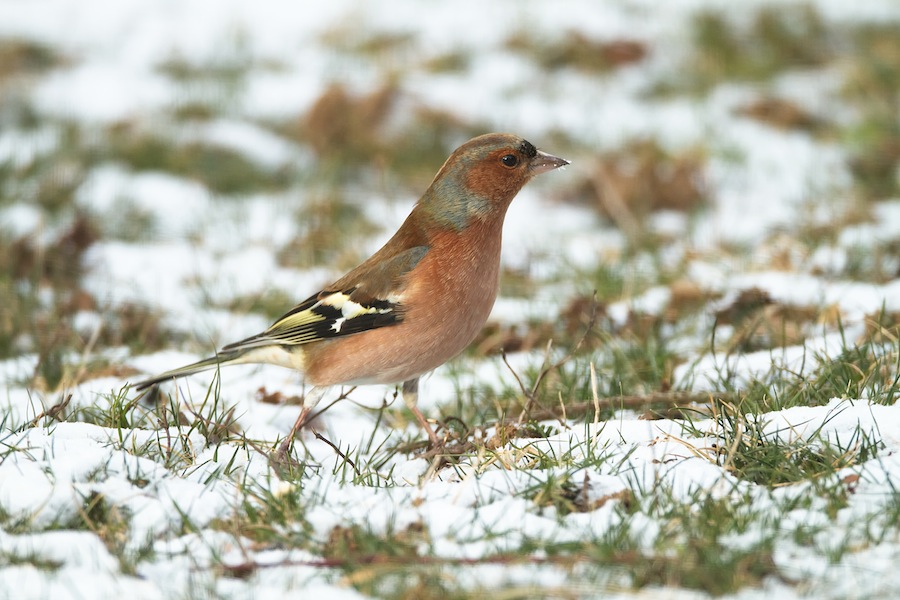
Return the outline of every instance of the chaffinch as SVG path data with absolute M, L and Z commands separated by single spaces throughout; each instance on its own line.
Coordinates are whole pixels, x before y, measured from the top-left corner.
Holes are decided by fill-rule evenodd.
M 337 384 L 402 384 L 403 399 L 435 445 L 439 440 L 417 406 L 418 378 L 456 356 L 469 345 L 487 320 L 498 292 L 502 225 L 509 204 L 524 185 L 536 175 L 567 165 L 568 161 L 537 150 L 533 144 L 515 135 L 494 133 L 470 139 L 451 154 L 401 227 L 380 250 L 353 270 L 290 310 L 262 333 L 223 347 L 217 355 L 136 383 L 135 389 L 141 390 L 165 381 L 230 364 L 269 363 L 299 370 L 314 387 L 306 396 L 301 413 L 281 448 L 283 454 L 326 389 Z

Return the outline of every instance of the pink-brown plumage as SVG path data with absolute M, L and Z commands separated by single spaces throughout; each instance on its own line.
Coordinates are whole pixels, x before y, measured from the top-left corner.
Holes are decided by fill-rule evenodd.
M 284 315 L 263 333 L 224 347 L 219 355 L 143 381 L 134 386 L 139 390 L 163 381 L 228 364 L 264 362 L 303 370 L 307 382 L 319 388 L 339 384 L 404 383 L 404 398 L 434 442 L 437 438 L 415 405 L 418 378 L 456 356 L 474 339 L 491 312 L 498 291 L 502 226 L 508 206 L 522 187 L 535 175 L 563 166 L 569 162 L 538 151 L 524 139 L 510 134 L 488 134 L 468 141 L 451 154 L 402 226 L 382 248 L 357 267 Z M 309 409 L 321 395 L 314 393 L 281 449 L 285 451 Z
M 405 278 L 401 300 L 404 309 L 402 322 L 395 326 L 376 329 L 358 334 L 357 344 L 345 344 L 341 338 L 308 345 L 304 348 L 306 380 L 316 386 L 342 384 L 396 383 L 417 377 L 434 369 L 460 353 L 473 340 L 488 318 L 498 291 L 500 248 L 500 236 L 491 235 L 488 226 L 477 225 L 468 228 L 460 234 L 439 232 L 432 238 L 430 251 Z

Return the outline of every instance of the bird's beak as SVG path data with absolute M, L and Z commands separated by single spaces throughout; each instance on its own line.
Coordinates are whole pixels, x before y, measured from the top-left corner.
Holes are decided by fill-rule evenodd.
M 530 161 L 529 170 L 533 175 L 537 175 L 570 164 L 567 160 L 551 155 L 541 151 L 538 151 L 536 156 Z

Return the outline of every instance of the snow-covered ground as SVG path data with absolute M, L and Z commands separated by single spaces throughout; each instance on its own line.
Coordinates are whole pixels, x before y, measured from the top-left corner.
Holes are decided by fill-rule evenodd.
M 0 204 L 0 228 L 11 235 L 53 240 L 76 212 L 90 214 L 102 230 L 85 254 L 83 286 L 97 304 L 73 315 L 72 326 L 88 340 L 104 328 L 102 307 L 141 305 L 182 336 L 158 352 L 133 352 L 125 346 L 86 348 L 83 363 L 95 357 L 121 368 L 55 391 L 32 384 L 39 357 L 27 351 L 0 364 L 0 598 L 299 597 L 441 597 L 440 590 L 507 597 L 704 597 L 717 588 L 676 577 L 637 582 L 625 553 L 653 562 L 681 553 L 691 536 L 690 507 L 704 503 L 733 506 L 735 523 L 714 541 L 730 551 L 764 548 L 771 561 L 764 574 L 726 591 L 733 597 L 896 597 L 900 551 L 900 410 L 891 397 L 847 393 L 821 403 L 746 416 L 761 441 L 807 451 L 839 449 L 859 460 L 835 461 L 833 472 L 804 481 L 767 486 L 721 458 L 742 440 L 715 412 L 690 420 L 645 420 L 632 410 L 616 410 L 612 419 L 547 422 L 549 435 L 482 444 L 442 469 L 414 452 L 385 450 L 421 435 L 413 422 L 378 417 L 393 388 L 357 388 L 315 424 L 332 445 L 307 433 L 295 446 L 302 472 L 288 478 L 268 461 L 267 451 L 288 432 L 300 407 L 262 398 L 302 396 L 302 378 L 276 366 L 223 369 L 217 399 L 206 397 L 214 374 L 198 375 L 169 388 L 186 422 L 162 422 L 151 407 L 129 404 L 126 383 L 196 360 L 225 343 L 259 332 L 271 319 L 230 306 L 274 291 L 299 302 L 342 271 L 330 264 L 298 269 L 277 256 L 305 228 L 297 210 L 314 195 L 301 186 L 224 198 L 196 179 L 111 159 L 90 167 L 61 215 L 49 215 L 21 188 L 8 185 Z M 23 169 L 62 148 L 70 123 L 86 132 L 134 122 L 178 143 L 204 142 L 237 152 L 273 178 L 283 169 L 316 170 L 316 156 L 305 143 L 274 133 L 271 124 L 301 117 L 334 82 L 365 95 L 393 77 L 407 101 L 495 130 L 515 132 L 574 164 L 528 185 L 510 209 L 504 232 L 504 265 L 538 283 L 527 299 L 502 294 L 491 320 L 510 325 L 557 320 L 571 297 L 592 290 L 584 275 L 607 263 L 623 272 L 626 290 L 606 307 L 604 326 L 624 329 L 635 314 L 661 315 L 676 302 L 670 280 L 627 293 L 628 282 L 661 276 L 669 262 L 710 302 L 691 332 L 669 334 L 681 357 L 668 385 L 690 392 L 722 391 L 723 373 L 741 390 L 778 369 L 802 377 L 864 337 L 873 314 L 900 312 L 900 281 L 849 277 L 849 261 L 872 255 L 880 272 L 897 272 L 900 235 L 900 198 L 874 202 L 860 222 L 843 223 L 856 204 L 847 148 L 831 137 L 772 127 L 736 112 L 762 93 L 757 85 L 727 84 L 698 95 L 652 94 L 657 83 L 674 78 L 690 44 L 690 21 L 700 10 L 722 11 L 739 26 L 777 2 L 515 1 L 434 3 L 343 0 L 308 5 L 278 1 L 0 1 L 0 38 L 39 41 L 64 57 L 54 68 L 14 84 L 42 125 L 0 128 L 0 164 Z M 627 235 L 589 206 L 559 202 L 560 191 L 591 172 L 597 155 L 648 138 L 672 153 L 703 147 L 706 206 L 695 214 L 660 212 L 648 217 L 650 229 L 664 241 L 654 255 L 629 252 Z M 821 311 L 801 341 L 750 352 L 709 352 L 712 317 L 755 289 L 775 304 Z M 578 33 L 599 41 L 633 40 L 648 45 L 646 59 L 600 74 L 571 69 L 545 70 L 506 41 L 524 34 L 545 45 Z M 420 405 L 426 415 L 451 414 L 461 390 L 480 388 L 513 394 L 517 384 L 500 359 L 468 356 L 423 380 Z M 346 242 L 358 258 L 376 249 L 404 218 L 416 194 L 372 180 L 348 185 L 348 194 L 378 231 Z M 791 71 L 767 81 L 765 89 L 837 120 L 856 118 L 838 99 L 840 73 Z M 900 7 L 891 2 L 811 2 L 825 23 L 845 25 L 900 22 Z M 396 549 L 396 561 L 350 566 L 339 561 L 340 536 L 360 531 Z M 240 65 L 237 81 L 184 81 L 167 74 L 173 63 L 204 70 Z M 70 415 L 122 413 L 119 424 L 35 419 L 71 393 Z M 218 106 L 215 117 L 184 124 L 170 114 L 191 102 Z M 838 233 L 812 250 L 795 240 L 802 229 L 827 226 Z M 410 36 L 397 48 L 369 53 L 345 49 L 378 38 Z M 460 69 L 432 70 L 424 65 L 457 52 L 467 58 Z M 541 351 L 508 356 L 519 372 L 541 363 Z M 897 374 L 896 339 L 884 365 L 884 391 Z M 541 490 L 569 490 L 578 510 L 541 496 Z M 134 214 L 149 224 L 137 239 L 122 234 Z M 582 556 L 592 546 L 617 545 L 621 554 Z M 234 418 L 232 438 L 209 431 Z M 719 336 L 737 330 L 723 323 Z

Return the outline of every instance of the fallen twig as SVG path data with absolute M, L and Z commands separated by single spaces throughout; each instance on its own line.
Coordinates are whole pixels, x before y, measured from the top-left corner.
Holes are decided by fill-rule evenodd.
M 681 410 L 696 409 L 698 405 L 708 404 L 714 400 L 735 401 L 740 395 L 736 392 L 709 392 L 669 391 L 667 392 L 651 392 L 646 394 L 614 396 L 593 399 L 589 402 L 569 404 L 564 407 L 564 412 L 558 407 L 549 406 L 533 409 L 527 416 L 532 420 L 537 421 L 558 419 L 564 414 L 567 419 L 579 419 L 589 414 L 604 409 L 614 410 L 619 409 L 636 409 L 647 408 L 657 405 L 665 405 L 665 410 Z M 503 424 L 521 422 L 521 418 L 503 420 Z

